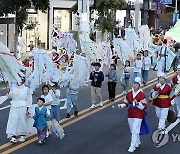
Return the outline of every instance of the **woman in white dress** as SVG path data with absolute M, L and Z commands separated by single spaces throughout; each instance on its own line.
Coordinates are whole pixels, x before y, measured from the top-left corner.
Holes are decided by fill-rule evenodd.
M 10 142 L 14 143 L 18 143 L 17 136 L 20 136 L 19 140 L 20 142 L 24 142 L 26 139 L 26 135 L 30 133 L 30 131 L 33 126 L 31 127 L 29 123 L 30 123 L 31 118 L 27 116 L 29 115 L 29 113 L 28 109 L 32 103 L 32 96 L 29 90 L 29 88 L 24 85 L 24 80 L 22 83 L 15 85 L 12 87 L 9 93 L 9 98 L 11 98 L 12 99 L 10 103 L 11 105 L 7 126 L 6 132 L 7 134 L 7 138 L 11 138 Z

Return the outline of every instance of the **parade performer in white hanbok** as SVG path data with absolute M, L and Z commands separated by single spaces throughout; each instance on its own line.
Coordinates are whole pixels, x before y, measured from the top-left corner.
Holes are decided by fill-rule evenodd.
M 18 53 L 17 54 L 17 58 L 21 59 L 22 55 L 23 46 L 24 48 L 26 46 L 24 38 L 21 36 L 21 33 L 19 37 L 18 35 L 18 43 L 17 47 Z
M 134 82 L 132 90 L 129 91 L 126 96 L 122 104 L 118 104 L 118 107 L 121 108 L 128 107 L 129 105 L 128 112 L 128 122 L 132 136 L 131 134 L 131 144 L 128 150 L 128 152 L 134 152 L 140 145 L 141 144 L 140 139 L 140 135 L 144 135 L 150 133 L 151 133 L 151 129 L 147 121 L 146 116 L 145 110 L 147 106 L 145 95 L 141 89 L 140 88 L 141 83 L 141 79 L 140 77 L 136 77 Z
M 172 83 L 175 89 L 175 94 L 177 95 L 175 99 L 174 99 L 177 109 L 178 115 L 176 116 L 180 118 L 180 65 L 178 65 L 177 68 L 176 74 L 172 79 Z
M 7 124 L 7 130 L 6 128 L 7 137 L 12 139 L 10 140 L 12 143 L 16 143 L 18 142 L 17 137 L 20 136 L 19 140 L 20 142 L 24 142 L 26 139 L 26 135 L 29 134 L 32 129 L 33 125 L 32 119 L 29 116 L 28 118 L 29 113 L 28 109 L 32 103 L 32 96 L 29 90 L 29 88 L 24 85 L 24 81 L 23 79 L 21 83 L 17 83 L 17 85 L 12 87 L 10 91 L 8 96 L 12 99 L 10 103 L 11 103 L 11 107 L 10 109 L 9 116 Z M 29 125 L 32 123 L 32 126 Z
M 158 73 L 162 72 L 166 72 L 170 70 L 171 66 L 172 63 L 176 55 L 166 46 L 167 42 L 166 38 L 163 42 L 163 45 L 161 46 L 159 46 L 152 44 L 152 48 L 154 48 L 157 52 L 158 50 L 159 56 L 159 58 L 157 64 L 158 69 Z

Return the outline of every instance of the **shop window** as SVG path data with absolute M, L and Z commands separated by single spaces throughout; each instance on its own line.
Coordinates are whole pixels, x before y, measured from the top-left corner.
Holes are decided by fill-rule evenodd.
M 56 27 L 62 32 L 67 32 L 69 31 L 71 27 L 70 28 L 71 20 L 71 16 L 68 10 L 54 9 L 54 23 L 55 27 Z

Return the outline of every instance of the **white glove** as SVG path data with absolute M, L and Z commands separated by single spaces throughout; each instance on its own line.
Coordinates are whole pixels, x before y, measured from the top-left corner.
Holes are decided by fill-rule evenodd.
M 175 104 L 175 100 L 174 98 L 171 102 L 171 105 L 174 105 Z
M 124 104 L 118 104 L 118 106 L 120 109 L 126 107 L 126 105 Z
M 157 86 L 155 87 L 160 88 L 161 86 L 161 84 L 159 83 L 155 85 Z

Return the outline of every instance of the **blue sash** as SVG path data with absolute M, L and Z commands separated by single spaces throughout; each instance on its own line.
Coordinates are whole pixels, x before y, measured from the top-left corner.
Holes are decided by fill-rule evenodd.
M 140 135 L 144 135 L 152 133 L 152 130 L 148 122 L 147 118 L 147 114 L 144 110 L 144 115 L 142 121 L 140 131 Z M 138 108 L 135 106 L 133 106 L 132 102 L 130 105 L 129 103 L 129 108 Z

